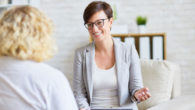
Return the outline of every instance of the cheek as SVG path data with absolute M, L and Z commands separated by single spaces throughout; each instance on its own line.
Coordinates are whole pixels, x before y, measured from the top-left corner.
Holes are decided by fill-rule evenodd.
M 107 24 L 109 25 L 105 25 L 105 30 L 108 32 L 110 32 L 111 26 L 111 24 Z
M 92 32 L 90 31 L 88 31 L 89 35 L 92 35 Z
M 108 26 L 104 28 L 104 31 L 107 33 L 111 32 L 110 31 L 110 27 Z

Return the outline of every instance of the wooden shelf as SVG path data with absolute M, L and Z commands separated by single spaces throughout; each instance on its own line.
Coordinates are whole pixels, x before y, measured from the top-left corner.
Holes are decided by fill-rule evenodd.
M 135 42 L 135 46 L 138 52 L 139 55 L 140 51 L 140 39 L 142 38 L 146 38 L 146 36 L 149 40 L 150 53 L 149 51 L 150 54 L 150 58 L 153 59 L 154 56 L 152 55 L 154 54 L 153 51 L 153 38 L 156 37 L 161 37 L 162 39 L 162 48 L 163 58 L 161 59 L 166 60 L 166 34 L 164 33 L 146 33 L 142 34 L 138 33 L 128 33 L 126 34 L 112 34 L 113 37 L 120 38 L 120 40 L 124 42 L 125 40 L 125 38 L 130 37 L 134 38 Z

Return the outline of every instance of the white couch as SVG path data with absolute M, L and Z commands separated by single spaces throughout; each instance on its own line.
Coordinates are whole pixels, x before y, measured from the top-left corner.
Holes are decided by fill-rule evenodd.
M 180 69 L 178 65 L 170 62 L 168 61 L 163 61 L 145 60 L 141 60 L 141 65 L 143 81 L 145 87 L 148 87 L 152 96 L 151 98 L 146 101 L 139 103 L 138 106 L 139 110 L 195 110 L 195 96 L 180 96 L 181 94 L 181 80 Z

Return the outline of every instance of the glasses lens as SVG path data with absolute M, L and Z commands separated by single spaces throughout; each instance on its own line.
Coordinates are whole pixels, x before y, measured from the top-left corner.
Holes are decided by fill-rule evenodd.
M 85 26 L 87 29 L 92 29 L 93 28 L 93 24 L 95 24 L 98 28 L 102 28 L 104 25 L 104 20 L 107 20 L 105 19 L 101 19 L 99 20 L 95 21 L 97 22 L 91 23 L 86 23 Z
M 92 27 L 92 24 L 91 23 L 87 23 L 86 25 L 85 23 L 85 27 L 88 29 Z
M 104 20 L 102 19 L 97 21 L 96 20 L 95 25 L 100 28 L 101 26 L 102 28 L 104 24 Z

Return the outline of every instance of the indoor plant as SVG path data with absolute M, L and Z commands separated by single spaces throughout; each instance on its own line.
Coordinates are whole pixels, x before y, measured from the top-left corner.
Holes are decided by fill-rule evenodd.
M 138 25 L 138 29 L 139 33 L 145 33 L 146 29 L 145 28 L 147 22 L 147 18 L 142 16 L 138 16 L 136 19 L 137 25 Z

